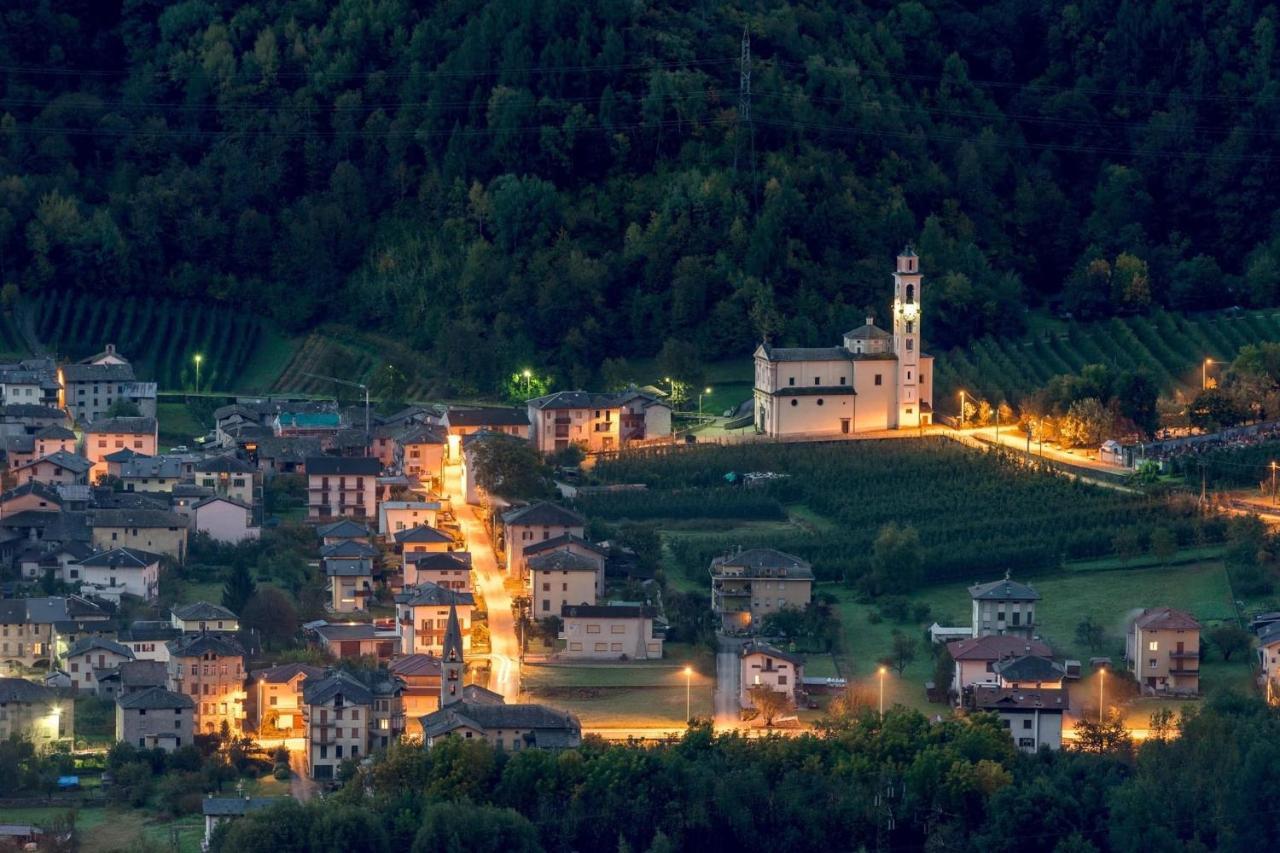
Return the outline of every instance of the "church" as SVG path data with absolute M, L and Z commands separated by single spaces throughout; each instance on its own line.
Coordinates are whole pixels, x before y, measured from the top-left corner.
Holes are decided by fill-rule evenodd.
M 892 333 L 876 327 L 869 316 L 864 325 L 844 333 L 842 345 L 829 347 L 782 348 L 763 343 L 755 350 L 755 432 L 775 437 L 837 435 L 888 429 L 912 429 L 931 423 L 933 357 L 920 352 L 921 332 L 921 280 L 916 253 L 908 246 L 895 260 Z

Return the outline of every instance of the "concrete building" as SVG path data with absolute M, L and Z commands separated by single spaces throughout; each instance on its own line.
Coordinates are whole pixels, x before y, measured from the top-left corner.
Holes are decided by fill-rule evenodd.
M 558 657 L 573 660 L 653 660 L 662 659 L 665 627 L 656 621 L 656 609 L 646 606 L 609 604 L 605 605 L 563 605 L 559 614 L 563 625 L 560 638 L 565 641 L 565 647 Z
M 897 258 L 894 280 L 892 333 L 876 327 L 871 316 L 863 326 L 847 332 L 840 347 L 780 348 L 762 342 L 755 352 L 755 431 L 772 436 L 805 435 L 842 435 L 884 429 L 915 429 L 932 421 L 932 357 L 922 353 L 921 277 L 916 254 L 908 247 Z
M 595 605 L 598 599 L 599 592 L 603 585 L 603 560 L 598 560 L 564 549 L 537 555 L 527 560 L 533 605 L 533 617 L 539 619 L 558 615 L 566 605 Z
M 19 486 L 33 481 L 48 485 L 74 485 L 87 483 L 92 464 L 89 460 L 82 456 L 64 451 L 56 451 L 48 456 L 34 459 L 13 469 L 15 481 Z
M 1034 754 L 1042 747 L 1054 750 L 1061 749 L 1063 716 L 1070 706 L 1068 691 L 1059 689 L 1027 689 L 983 685 L 973 688 L 973 709 L 995 713 L 1009 732 L 1017 749 Z
M 616 393 L 593 393 L 582 391 L 563 391 L 528 400 L 528 416 L 531 440 L 540 452 L 551 453 L 575 445 L 590 453 L 614 451 L 633 441 L 669 436 L 671 432 L 671 408 L 667 403 L 635 389 Z
M 212 496 L 197 502 L 191 507 L 191 519 L 194 530 L 209 535 L 214 541 L 234 544 L 260 538 L 261 528 L 253 524 L 253 509 L 249 505 L 230 497 Z
M 448 440 L 447 433 L 442 427 L 424 424 L 416 424 L 399 433 L 395 441 L 399 449 L 396 456 L 404 473 L 427 484 L 437 484 L 441 481 Z
M 801 657 L 783 651 L 769 644 L 758 641 L 752 641 L 743 645 L 739 651 L 739 705 L 744 709 L 753 709 L 755 705 L 751 692 L 762 689 L 784 694 L 792 705 L 798 705 L 803 681 L 804 662 Z
M 416 654 L 397 657 L 389 666 L 389 673 L 402 684 L 401 703 L 406 723 L 406 735 L 416 738 L 422 737 L 421 717 L 440 709 L 442 674 L 442 656 Z
M 217 733 L 225 721 L 233 733 L 240 733 L 244 716 L 245 689 L 244 650 L 236 640 L 223 634 L 200 633 L 185 635 L 168 643 L 170 689 L 190 695 L 195 704 L 194 717 L 196 731 L 200 733 Z
M 713 559 L 710 566 L 712 607 L 724 631 L 735 633 L 754 631 L 766 616 L 787 608 L 805 608 L 811 600 L 814 576 L 810 564 L 798 557 L 772 549 L 756 548 Z
M 1008 634 L 1031 638 L 1036 630 L 1035 609 L 1041 595 L 1031 586 L 1012 581 L 1006 573 L 1005 579 L 974 585 L 969 588 L 972 606 L 973 637 Z
M 331 519 L 341 517 L 356 519 L 373 519 L 377 517 L 376 480 L 382 470 L 381 462 L 374 457 L 342 457 L 322 456 L 307 458 L 306 463 L 308 486 L 308 518 L 315 520 Z
M 429 582 L 454 591 L 471 593 L 473 589 L 471 568 L 472 562 L 470 553 L 457 551 L 445 553 L 422 553 L 405 555 L 403 578 L 403 587 L 410 587 Z
M 78 693 L 94 695 L 98 693 L 98 682 L 100 677 L 123 663 L 134 659 L 132 651 L 127 647 L 115 641 L 102 637 L 94 636 L 80 639 L 67 650 L 64 660 L 64 665 L 69 676 L 71 689 Z
M 1026 639 L 1015 635 L 986 635 L 981 637 L 949 642 L 946 647 L 954 663 L 953 676 L 950 692 L 959 701 L 965 690 L 977 685 L 998 686 L 1000 682 L 995 667 L 1001 662 L 1032 656 L 1048 660 L 1052 653 L 1050 647 L 1039 641 Z
M 67 650 L 83 637 L 98 635 L 104 631 L 109 614 L 102 608 L 79 596 L 33 598 L 0 600 L 0 663 L 8 673 L 19 673 L 39 666 L 47 671 L 55 668 Z
M 514 577 L 523 577 L 525 572 L 525 550 L 528 546 L 568 534 L 583 539 L 585 532 L 586 519 L 579 514 L 566 508 L 547 502 L 539 502 L 528 506 L 512 509 L 502 514 L 503 536 L 507 573 Z
M 158 423 L 155 417 L 120 417 L 114 418 L 98 417 L 84 429 L 84 455 L 91 464 L 90 478 L 93 483 L 107 473 L 106 457 L 112 453 L 124 449 L 129 449 L 140 455 L 153 457 L 157 455 L 158 441 Z
M 1194 617 L 1184 611 L 1166 607 L 1145 610 L 1131 622 L 1126 639 L 1126 657 L 1131 671 L 1145 693 L 1170 693 L 1178 695 L 1198 695 L 1200 664 L 1200 625 Z
M 183 633 L 235 633 L 239 631 L 239 624 L 237 615 L 221 605 L 201 601 L 176 607 L 171 610 L 170 624 Z
M 329 609 L 337 613 L 345 613 L 364 610 L 368 608 L 374 594 L 373 583 L 373 563 L 369 557 L 342 558 L 335 557 L 322 559 L 330 596 Z
M 470 649 L 470 628 L 474 597 L 471 593 L 454 591 L 431 583 L 423 583 L 414 587 L 408 587 L 395 598 L 400 642 L 399 654 L 442 654 L 447 626 L 451 613 L 456 613 L 461 628 L 464 652 Z
M 249 692 L 253 701 L 249 703 L 251 711 L 248 716 L 249 723 L 259 738 L 269 739 L 306 736 L 302 704 L 304 682 L 310 679 L 318 681 L 326 676 L 325 668 L 301 663 L 287 663 L 251 673 L 249 680 Z
M 68 576 L 82 585 L 82 592 L 92 594 L 118 603 L 121 594 L 132 595 L 147 601 L 154 600 L 157 594 L 161 559 L 160 555 L 124 546 L 96 553 L 68 566 Z
M 4 712 L 0 717 L 0 741 L 14 736 L 32 743 L 38 752 L 44 752 L 59 741 L 74 741 L 74 701 L 60 697 L 52 688 L 21 678 L 0 678 L 0 707 Z
M 436 528 L 441 505 L 439 501 L 381 501 L 378 510 L 379 522 L 378 533 L 384 537 L 390 537 L 397 533 L 421 526 Z
M 194 701 L 188 695 L 158 687 L 151 688 L 119 697 L 116 703 L 116 741 L 128 743 L 142 749 L 160 749 L 171 752 L 194 742 Z
M 165 556 L 179 563 L 185 562 L 188 540 L 189 522 L 182 514 L 160 509 L 126 508 L 105 508 L 94 510 L 91 515 L 92 545 L 101 550 L 130 548 Z
M 195 484 L 212 489 L 215 496 L 232 499 L 252 508 L 257 500 L 257 469 L 250 463 L 231 455 L 223 455 L 204 459 L 194 463 L 192 475 Z
M 484 431 L 517 437 L 525 440 L 529 439 L 529 425 L 527 412 L 522 409 L 496 408 L 449 408 L 442 421 L 447 437 L 446 462 L 455 463 L 461 460 L 462 437 Z
M 156 410 L 156 383 L 137 382 L 132 366 L 127 363 L 102 362 L 63 365 L 58 371 L 58 378 L 63 389 L 59 404 L 76 423 L 90 423 L 103 417 L 116 402 L 133 403 L 144 416 L 155 418 Z

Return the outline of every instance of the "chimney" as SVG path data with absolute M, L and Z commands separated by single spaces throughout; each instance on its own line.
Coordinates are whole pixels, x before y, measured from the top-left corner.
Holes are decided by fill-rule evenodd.
M 873 315 L 866 315 L 866 325 L 870 326 L 874 326 L 874 321 L 875 319 Z

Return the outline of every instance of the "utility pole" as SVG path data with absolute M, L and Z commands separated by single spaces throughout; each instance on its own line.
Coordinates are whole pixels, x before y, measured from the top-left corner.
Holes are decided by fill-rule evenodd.
M 330 381 L 338 384 L 361 389 L 364 394 L 364 430 L 366 439 L 364 456 L 369 454 L 370 424 L 370 405 L 369 390 L 367 384 L 338 378 L 336 377 L 313 374 L 304 372 L 302 375 L 313 378 Z
M 735 141 L 734 170 L 735 174 L 737 170 L 741 135 L 742 130 L 746 128 L 749 134 L 751 125 L 750 110 L 750 86 L 751 66 L 749 28 L 745 24 L 741 41 L 740 64 L 740 86 L 737 121 L 739 134 Z

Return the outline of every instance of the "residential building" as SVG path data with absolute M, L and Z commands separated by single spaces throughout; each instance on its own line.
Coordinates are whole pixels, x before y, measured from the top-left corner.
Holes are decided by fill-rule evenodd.
M 425 483 L 439 483 L 443 475 L 443 468 L 447 445 L 447 434 L 442 427 L 424 424 L 412 425 L 395 438 L 400 451 L 397 455 L 404 473 Z
M 330 597 L 329 609 L 338 613 L 350 612 L 367 609 L 373 597 L 373 562 L 369 556 L 351 557 L 336 557 L 327 557 L 322 560 L 329 587 Z M 335 547 L 342 548 L 347 547 L 343 545 Z
M 18 673 L 38 666 L 47 670 L 54 669 L 66 650 L 82 637 L 102 633 L 110 616 L 105 610 L 80 596 L 0 599 L 0 666 L 10 673 Z
M 80 639 L 67 650 L 65 657 L 66 671 L 70 678 L 70 688 L 79 693 L 95 695 L 98 691 L 98 682 L 100 677 L 125 662 L 133 660 L 132 651 L 126 646 L 104 637 L 91 636 Z
M 154 383 L 138 383 L 131 365 L 127 363 L 71 364 L 63 365 L 58 372 L 63 391 L 59 404 L 76 423 L 90 423 L 103 417 L 116 402 L 133 403 L 144 416 L 154 417 L 156 410 L 156 387 Z
M 259 471 L 265 475 L 286 474 L 306 474 L 306 459 L 320 456 L 323 451 L 323 443 L 317 438 L 307 436 L 277 437 L 272 435 L 243 441 L 242 446 L 252 460 L 256 462 Z
M 233 544 L 258 539 L 261 533 L 261 528 L 253 524 L 253 510 L 251 506 L 232 497 L 212 496 L 195 503 L 191 509 L 192 525 L 195 531 L 208 534 L 214 541 Z
M 397 551 L 407 559 L 416 554 L 451 552 L 457 548 L 459 543 L 452 534 L 424 525 L 393 533 L 391 537 Z
M 512 751 L 533 748 L 556 750 L 576 748 L 581 745 L 581 722 L 572 714 L 540 704 L 510 704 L 464 700 L 448 704 L 420 719 L 425 744 L 429 749 L 445 737 L 484 740 L 494 747 Z
M 75 433 L 62 424 L 54 424 L 43 428 L 36 432 L 33 437 L 35 458 L 43 458 L 58 452 L 74 454 L 76 450 L 77 438 Z
M 142 749 L 160 749 L 170 752 L 193 743 L 195 702 L 188 695 L 158 687 L 151 688 L 119 697 L 116 703 L 116 740 L 130 744 Z
M 404 562 L 402 587 L 410 587 L 429 582 L 445 588 L 460 592 L 472 592 L 471 555 L 466 552 L 435 553 L 434 552 L 406 554 Z
M 0 401 L 9 406 L 25 405 L 32 408 L 57 405 L 61 386 L 58 381 L 56 362 L 50 358 L 34 358 L 15 363 L 0 365 Z
M 396 627 L 383 627 L 376 624 L 362 623 L 333 624 L 322 622 L 304 626 L 315 639 L 317 646 L 329 656 L 336 659 L 354 659 L 369 657 L 381 661 L 389 661 L 397 652 L 401 643 L 401 636 Z
M 755 351 L 755 431 L 772 436 L 809 435 L 841 435 L 885 429 L 915 429 L 931 422 L 933 358 L 922 353 L 921 278 L 916 254 L 908 247 L 898 257 L 894 275 L 893 334 L 875 326 L 870 316 L 865 325 L 845 333 L 842 345 L 833 347 L 781 348 L 762 342 Z
M 320 680 L 326 675 L 324 668 L 301 663 L 287 663 L 251 673 L 249 679 L 252 702 L 249 723 L 260 739 L 268 739 L 306 736 L 302 708 L 303 685 L 309 679 Z
M 19 486 L 33 481 L 48 485 L 74 485 L 87 483 L 92 464 L 89 460 L 82 456 L 64 451 L 56 451 L 48 456 L 34 459 L 13 469 L 15 480 Z
M 439 501 L 382 501 L 378 506 L 379 534 L 385 537 L 420 526 L 436 527 L 441 505 Z
M 810 603 L 814 577 L 810 563 L 801 558 L 772 549 L 756 548 L 713 559 L 710 565 L 712 609 L 724 630 L 733 633 L 748 632 L 757 629 L 764 617 L 787 608 L 803 609 Z
M 1260 673 L 1259 678 L 1267 702 L 1272 705 L 1280 704 L 1280 621 L 1270 621 L 1257 626 L 1257 652 Z
M 1048 658 L 1038 655 L 1025 655 L 998 661 L 994 664 L 992 670 L 996 677 L 998 686 L 1005 688 L 1030 689 L 1062 689 L 1065 676 L 1065 668 Z
M 559 613 L 563 625 L 560 637 L 565 641 L 565 647 L 558 657 L 574 660 L 650 660 L 662 658 L 665 626 L 656 621 L 657 611 L 649 606 L 609 604 L 605 605 L 563 605 Z
M 801 698 L 804 662 L 802 658 L 760 641 L 752 641 L 743 645 L 739 651 L 739 705 L 744 709 L 752 709 L 756 706 L 752 696 L 753 691 L 764 689 L 783 694 L 793 705 L 797 705 Z
M 338 767 L 347 759 L 358 761 L 368 754 L 369 727 L 373 714 L 374 693 L 351 674 L 336 669 L 320 679 L 308 679 L 304 685 L 303 713 L 306 729 L 306 755 L 308 777 L 318 780 L 336 779 Z
M 52 512 L 60 512 L 64 502 L 55 487 L 36 480 L 32 480 L 0 494 L 0 521 L 9 515 L 28 510 Z
M 1170 693 L 1180 695 L 1197 695 L 1199 690 L 1200 654 L 1200 623 L 1188 612 L 1166 607 L 1145 610 L 1131 621 L 1126 639 L 1126 657 L 1131 671 L 1145 693 Z
M 60 696 L 49 687 L 22 678 L 0 678 L 0 741 L 14 737 L 31 742 L 42 753 L 58 741 L 74 741 L 74 701 Z
M 307 458 L 306 465 L 308 484 L 308 517 L 315 520 L 342 517 L 357 519 L 372 519 L 376 517 L 376 478 L 381 472 L 381 464 L 375 457 L 333 457 L 324 456 Z
M 136 620 L 127 628 L 121 630 L 116 637 L 117 641 L 131 650 L 137 660 L 168 663 L 168 642 L 182 635 L 183 631 L 169 621 L 147 620 Z
M 967 688 L 977 685 L 999 685 L 999 679 L 994 668 L 1001 661 L 1032 656 L 1048 659 L 1053 655 L 1050 647 L 1043 643 L 1016 635 L 1005 635 L 991 634 L 980 637 L 954 641 L 947 644 L 947 650 L 954 663 L 954 673 L 950 691 L 958 700 Z
M 241 732 L 244 715 L 244 651 L 236 639 L 216 632 L 185 635 L 168 643 L 169 659 L 169 687 L 174 691 L 190 695 L 195 704 L 194 715 L 195 730 L 199 733 L 217 733 L 225 722 L 233 733 Z
M 471 593 L 459 592 L 430 583 L 425 583 L 407 588 L 395 598 L 400 639 L 399 654 L 442 654 L 446 630 L 450 612 L 456 609 L 463 637 L 464 650 L 469 650 L 471 614 L 475 599 Z
M 168 683 L 167 663 L 156 660 L 134 660 L 121 661 L 111 670 L 95 672 L 99 697 L 113 700 L 154 687 L 166 688 Z
M 201 849 L 209 850 L 214 832 L 221 824 L 236 820 L 254 812 L 261 811 L 290 800 L 290 797 L 216 797 L 209 793 L 202 802 L 202 812 L 205 822 L 204 836 Z
M 136 549 L 121 547 L 93 554 L 68 567 L 68 573 L 72 581 L 78 580 L 82 586 L 82 590 L 117 603 L 121 594 L 128 594 L 150 601 L 157 596 L 161 559 L 159 555 Z
M 270 422 L 274 433 L 277 437 L 324 437 L 333 435 L 345 427 L 338 411 L 282 411 Z
M 158 509 L 97 509 L 91 514 L 92 542 L 95 547 L 104 550 L 125 547 L 146 551 L 167 557 L 179 563 L 185 562 L 189 529 L 187 519 L 179 513 Z
M 969 588 L 972 605 L 973 637 L 1008 634 L 1031 638 L 1036 630 L 1035 607 L 1041 595 L 1031 586 L 1010 580 L 1007 572 L 1004 579 L 975 585 Z
M 92 465 L 90 478 L 94 482 L 107 473 L 106 457 L 117 450 L 128 449 L 145 456 L 156 456 L 158 445 L 158 423 L 154 417 L 98 417 L 85 428 L 84 441 L 84 455 Z
M 617 450 L 631 441 L 670 435 L 670 408 L 668 404 L 642 392 L 633 389 L 619 393 L 591 393 L 583 391 L 557 392 L 527 401 L 531 440 L 540 452 L 552 453 L 575 444 L 590 453 Z M 660 429 L 658 411 L 665 412 L 665 431 L 660 435 L 646 434 L 646 409 L 652 410 L 654 431 Z
M 362 540 L 367 542 L 371 536 L 370 531 L 363 526 L 349 519 L 344 518 L 328 524 L 320 525 L 317 529 L 317 534 L 320 538 L 322 545 L 331 545 L 350 540 Z
M 503 547 L 505 551 L 507 572 L 512 576 L 523 577 L 525 570 L 525 549 L 530 545 L 568 534 L 580 538 L 584 537 L 586 520 L 583 516 L 569 509 L 547 502 L 539 502 L 531 505 L 512 509 L 502 514 L 503 534 Z
M 533 617 L 539 619 L 558 615 L 566 605 L 593 605 L 597 602 L 599 590 L 603 583 L 603 560 L 595 560 L 564 548 L 538 555 L 527 560 L 531 586 L 531 597 L 534 603 Z
M 193 472 L 194 482 L 198 485 L 213 489 L 214 494 L 220 497 L 228 498 L 250 507 L 254 506 L 257 499 L 257 469 L 250 463 L 231 455 L 222 455 L 204 459 L 194 464 Z
M 447 461 L 453 463 L 460 461 L 463 436 L 483 431 L 513 436 L 528 440 L 529 436 L 529 421 L 527 411 L 520 409 L 494 408 L 449 408 L 442 421 L 447 437 Z
M 1069 692 L 1061 689 L 1030 689 L 980 685 L 973 688 L 972 706 L 975 710 L 995 713 L 1005 728 L 1009 730 L 1016 747 L 1024 752 L 1035 753 L 1042 747 L 1054 750 L 1060 749 L 1063 717 L 1070 707 Z
M 223 606 L 202 601 L 172 608 L 170 625 L 184 633 L 202 633 L 206 632 L 235 633 L 240 629 L 237 615 Z
M 184 460 L 179 457 L 162 455 L 158 456 L 149 456 L 134 454 L 131 458 L 118 464 L 118 478 L 125 491 L 134 492 L 171 492 L 174 487 L 184 481 Z M 112 467 L 109 460 L 108 467 Z
M 389 665 L 389 673 L 402 684 L 401 703 L 404 717 L 407 722 L 406 735 L 417 738 L 422 737 L 420 718 L 440 708 L 442 673 L 442 657 L 423 654 L 414 654 L 395 658 Z

